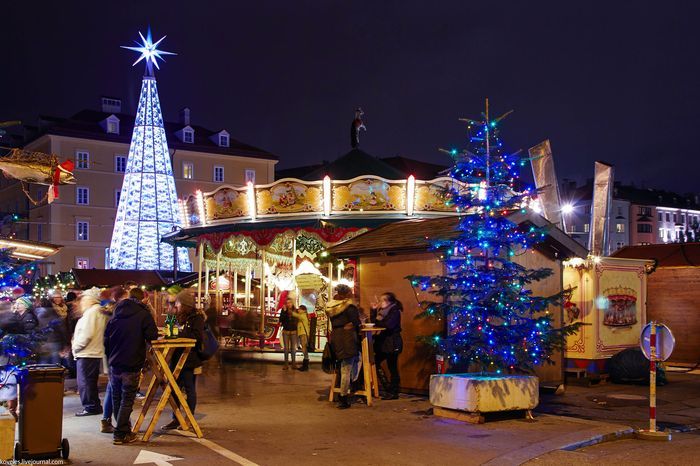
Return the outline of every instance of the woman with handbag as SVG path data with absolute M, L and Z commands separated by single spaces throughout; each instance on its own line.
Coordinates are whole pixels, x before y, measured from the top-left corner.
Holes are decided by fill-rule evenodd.
M 285 302 L 285 306 L 281 309 L 279 320 L 283 329 L 282 333 L 284 349 L 284 363 L 283 370 L 289 370 L 288 359 L 291 353 L 291 359 L 292 369 L 296 369 L 296 358 L 298 330 L 297 319 L 295 316 L 296 310 L 294 306 L 294 300 L 290 297 L 288 297 Z
M 376 336 L 374 341 L 375 361 L 376 366 L 380 371 L 382 362 L 386 360 L 390 375 L 390 383 L 387 392 L 382 398 L 384 400 L 394 400 L 399 398 L 400 376 L 398 368 L 398 357 L 402 350 L 403 344 L 401 333 L 401 321 L 402 305 L 393 292 L 385 292 L 380 297 L 380 299 L 372 304 L 372 314 L 377 316 L 373 319 L 377 328 L 385 329 Z

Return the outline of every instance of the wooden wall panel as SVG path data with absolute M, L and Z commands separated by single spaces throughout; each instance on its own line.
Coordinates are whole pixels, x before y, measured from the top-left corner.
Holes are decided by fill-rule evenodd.
M 430 375 L 435 372 L 436 363 L 433 349 L 427 345 L 416 342 L 416 337 L 443 330 L 442 323 L 429 319 L 414 319 L 420 311 L 415 295 L 409 281 L 403 277 L 412 274 L 437 275 L 444 273 L 442 264 L 438 262 L 433 254 L 423 253 L 421 254 L 404 254 L 397 256 L 387 256 L 363 257 L 359 259 L 360 301 L 362 307 L 368 311 L 375 294 L 378 298 L 383 292 L 389 291 L 394 292 L 405 308 L 402 317 L 402 335 L 404 343 L 404 350 L 399 358 L 399 366 L 401 377 L 401 391 L 427 394 Z M 430 294 L 422 293 L 420 299 L 430 299 Z
M 687 363 L 697 363 L 700 359 L 700 267 L 671 267 L 667 268 L 659 268 L 647 277 L 647 315 L 649 321 L 653 320 L 667 325 L 675 335 L 676 345 L 669 361 Z

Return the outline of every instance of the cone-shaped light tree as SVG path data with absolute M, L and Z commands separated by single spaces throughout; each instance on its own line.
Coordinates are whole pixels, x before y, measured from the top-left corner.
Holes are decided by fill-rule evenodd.
M 156 48 L 165 37 L 154 43 L 149 29 L 146 37 L 140 34 L 142 42 L 135 47 L 123 47 L 141 54 L 134 65 L 143 60 L 146 66 L 146 72 L 143 79 L 125 173 L 114 226 L 109 256 L 109 267 L 117 269 L 160 270 L 172 269 L 174 262 L 174 247 L 160 242 L 161 237 L 181 224 L 176 190 L 153 68 L 158 68 L 157 58 L 163 60 L 162 55 L 173 54 Z M 178 269 L 190 272 L 191 266 L 186 249 L 179 249 L 178 254 Z
M 444 319 L 447 332 L 424 336 L 452 365 L 473 370 L 500 373 L 531 371 L 535 366 L 548 362 L 554 351 L 563 347 L 565 334 L 576 331 L 577 326 L 555 328 L 549 306 L 560 304 L 563 293 L 544 297 L 533 295 L 529 285 L 552 275 L 552 270 L 546 268 L 530 269 L 518 263 L 517 256 L 530 252 L 533 247 L 545 239 L 546 231 L 534 227 L 515 223 L 509 216 L 527 210 L 531 192 L 518 186 L 519 170 L 530 161 L 525 157 L 505 151 L 498 134 L 499 123 L 505 116 L 489 119 L 487 101 L 485 114 L 478 120 L 466 120 L 469 134 L 468 149 L 462 152 L 450 151 L 455 163 L 450 174 L 457 182 L 447 198 L 462 213 L 455 238 L 432 241 L 431 249 L 438 252 L 446 270 L 442 276 L 407 276 L 416 291 L 432 293 L 438 300 L 421 300 L 422 317 Z

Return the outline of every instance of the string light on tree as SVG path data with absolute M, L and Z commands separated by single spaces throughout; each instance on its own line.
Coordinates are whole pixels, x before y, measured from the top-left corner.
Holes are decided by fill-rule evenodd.
M 533 295 L 529 285 L 552 275 L 551 268 L 529 269 L 516 262 L 516 256 L 532 250 L 533 246 L 545 240 L 546 232 L 536 227 L 519 225 L 508 218 L 512 213 L 525 211 L 532 197 L 531 190 L 516 188 L 521 168 L 529 161 L 518 153 L 506 152 L 499 136 L 499 124 L 511 111 L 491 120 L 487 99 L 485 112 L 480 119 L 462 119 L 467 125 L 467 149 L 446 151 L 454 160 L 451 177 L 475 188 L 464 189 L 454 188 L 447 198 L 463 214 L 458 225 L 458 237 L 448 240 L 433 240 L 431 249 L 438 253 L 446 271 L 442 276 L 407 276 L 416 292 L 426 292 L 438 297 L 439 301 L 421 300 L 422 316 L 447 321 L 447 333 L 426 336 L 424 341 L 433 345 L 454 364 L 462 364 L 470 369 L 499 373 L 531 370 L 536 366 L 550 361 L 552 353 L 563 346 L 563 336 L 577 330 L 577 325 L 555 328 L 548 306 L 561 302 L 563 294 L 543 297 Z

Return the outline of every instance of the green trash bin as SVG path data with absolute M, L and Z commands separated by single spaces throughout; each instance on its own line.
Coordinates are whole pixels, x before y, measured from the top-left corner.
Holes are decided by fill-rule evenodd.
M 69 445 L 68 440 L 62 437 L 63 405 L 65 369 L 59 365 L 30 365 L 23 369 L 18 376 L 19 396 L 19 441 L 15 444 L 14 459 L 18 461 L 29 459 L 44 459 L 59 458 L 68 459 L 69 453 Z

